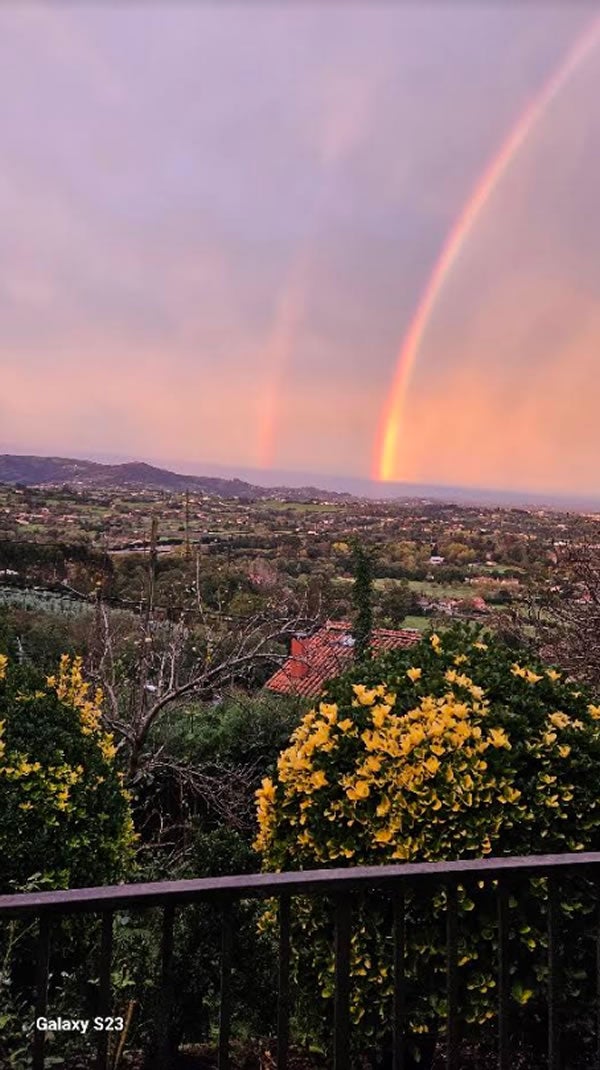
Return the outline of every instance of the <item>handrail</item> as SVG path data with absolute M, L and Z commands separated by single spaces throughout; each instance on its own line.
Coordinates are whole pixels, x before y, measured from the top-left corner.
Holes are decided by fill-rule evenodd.
M 310 894 L 314 892 L 351 891 L 367 887 L 379 887 L 439 876 L 443 878 L 477 875 L 491 878 L 513 874 L 545 876 L 557 870 L 600 866 L 600 852 L 577 852 L 560 854 L 493 857 L 422 863 L 399 863 L 377 866 L 365 866 L 248 874 L 242 875 L 77 888 L 55 891 L 20 893 L 0 896 L 0 915 L 36 913 L 53 909 L 72 912 L 117 909 L 134 906 L 139 908 L 220 898 L 225 893 L 244 899 L 276 897 L 285 892 L 292 894 Z
M 35 1026 L 31 1040 L 33 1070 L 45 1070 L 46 1027 L 53 948 L 62 917 L 84 912 L 101 915 L 96 1012 L 103 1021 L 110 1013 L 112 992 L 111 969 L 114 918 L 118 911 L 154 907 L 162 909 L 162 933 L 157 997 L 160 1010 L 156 1024 L 156 1065 L 159 1070 L 171 1070 L 176 1060 L 168 1029 L 176 1000 L 172 972 L 176 907 L 209 901 L 219 914 L 221 931 L 218 1070 L 231 1070 L 230 1043 L 233 1008 L 232 985 L 235 949 L 234 901 L 267 898 L 278 900 L 278 934 L 276 1070 L 288 1070 L 293 1002 L 290 980 L 293 896 L 324 895 L 331 901 L 333 912 L 334 1005 L 332 1041 L 333 1070 L 349 1070 L 351 1021 L 353 893 L 374 888 L 386 891 L 392 910 L 391 936 L 393 951 L 393 1014 L 390 1022 L 394 1070 L 405 1067 L 410 994 L 407 985 L 406 933 L 409 923 L 405 893 L 416 886 L 424 892 L 442 882 L 446 890 L 446 1025 L 444 1039 L 446 1070 L 461 1070 L 458 885 L 473 878 L 493 884 L 497 905 L 497 1070 L 513 1070 L 512 930 L 508 896 L 518 886 L 517 876 L 547 880 L 547 902 L 545 907 L 547 988 L 547 1042 L 544 1060 L 549 1070 L 564 1070 L 561 1031 L 566 1014 L 561 983 L 562 943 L 565 939 L 560 904 L 561 875 L 577 874 L 591 878 L 590 886 L 597 903 L 590 934 L 597 948 L 592 957 L 598 963 L 592 997 L 597 1024 L 597 1057 L 593 1065 L 600 1070 L 600 852 L 583 852 L 482 858 L 266 873 L 0 895 L 0 920 L 23 916 L 37 918 L 37 947 L 35 971 Z M 102 1031 L 94 1038 L 96 1070 L 109 1070 L 109 1040 Z

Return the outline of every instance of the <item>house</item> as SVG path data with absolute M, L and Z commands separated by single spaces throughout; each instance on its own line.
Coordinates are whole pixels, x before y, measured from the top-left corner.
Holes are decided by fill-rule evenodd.
M 418 597 L 419 608 L 425 613 L 430 615 L 441 614 L 449 616 L 454 616 L 459 606 L 459 600 L 455 598 L 441 599 L 432 599 L 425 596 Z
M 326 681 L 344 671 L 352 661 L 354 642 L 349 621 L 329 621 L 312 635 L 300 635 L 292 638 L 289 658 L 284 663 L 265 684 L 266 689 L 283 694 L 297 695 L 311 698 L 320 694 Z M 372 650 L 377 653 L 396 648 L 404 648 L 419 642 L 422 633 L 414 629 L 402 629 L 398 630 L 374 628 L 371 637 Z
M 483 597 L 477 596 L 469 600 L 469 603 L 472 610 L 477 613 L 489 613 L 489 607 Z

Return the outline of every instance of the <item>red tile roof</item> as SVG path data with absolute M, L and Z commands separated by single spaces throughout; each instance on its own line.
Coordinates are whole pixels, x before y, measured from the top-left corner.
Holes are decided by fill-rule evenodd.
M 283 665 L 265 684 L 266 689 L 280 693 L 297 695 L 312 698 L 321 692 L 326 681 L 344 671 L 352 660 L 353 644 L 350 623 L 345 621 L 329 621 L 312 636 L 303 636 L 292 640 L 291 655 Z M 421 639 L 421 634 L 418 630 L 408 629 L 397 630 L 377 628 L 372 631 L 371 644 L 374 653 L 411 646 Z

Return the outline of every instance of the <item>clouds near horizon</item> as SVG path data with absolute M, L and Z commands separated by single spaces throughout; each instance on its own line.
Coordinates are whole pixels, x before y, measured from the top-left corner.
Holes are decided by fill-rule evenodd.
M 0 219 L 0 444 L 26 452 L 131 456 L 365 476 L 371 470 L 373 447 L 403 334 L 443 241 L 478 174 L 517 116 L 591 17 L 587 5 L 529 10 L 504 5 L 242 6 L 29 5 L 0 10 Z M 600 217 L 595 210 L 600 179 L 600 123 L 594 106 L 600 89 L 600 55 L 594 55 L 553 106 L 486 210 L 435 309 L 411 385 L 399 462 L 407 479 L 545 489 L 595 490 L 600 438 L 591 400 L 599 384 Z

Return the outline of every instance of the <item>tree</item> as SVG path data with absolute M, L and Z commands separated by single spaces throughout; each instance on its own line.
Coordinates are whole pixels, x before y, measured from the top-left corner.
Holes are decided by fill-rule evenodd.
M 520 602 L 515 604 L 497 620 L 508 641 L 517 646 L 537 651 L 543 657 L 561 664 L 576 679 L 596 689 L 600 689 L 600 554 L 598 548 L 582 540 L 557 548 L 555 567 L 547 579 L 536 577 L 530 582 Z
M 158 719 L 169 710 L 180 708 L 191 700 L 214 701 L 233 688 L 263 685 L 267 671 L 286 661 L 290 638 L 312 626 L 305 604 L 289 608 L 275 598 L 269 598 L 259 612 L 235 618 L 219 610 L 208 610 L 202 601 L 197 584 L 187 606 L 176 615 L 167 616 L 152 600 L 152 587 L 144 610 L 130 620 L 130 635 L 125 650 L 115 639 L 111 613 L 105 604 L 98 602 L 98 639 L 93 671 L 106 696 L 104 719 L 109 730 L 115 734 L 117 745 L 127 756 L 127 774 L 131 784 L 140 770 L 149 736 Z
M 388 627 L 397 628 L 401 626 L 405 618 L 414 607 L 415 601 L 412 591 L 407 580 L 403 579 L 395 582 L 390 580 L 383 581 L 383 587 L 378 606 L 380 618 Z
M 371 635 L 373 624 L 373 552 L 367 549 L 359 543 L 355 541 L 352 552 L 352 561 L 354 580 L 352 595 L 352 601 L 354 610 L 353 635 L 355 642 L 355 660 L 360 661 L 369 656 Z
M 258 795 L 259 834 L 256 843 L 266 868 L 279 870 L 410 861 L 440 861 L 460 858 L 596 850 L 600 847 L 600 811 L 594 773 L 600 761 L 600 708 L 564 674 L 534 658 L 525 663 L 495 639 L 489 643 L 465 626 L 447 631 L 442 639 L 433 633 L 409 650 L 396 650 L 357 666 L 329 686 L 317 708 L 306 715 L 279 760 L 275 777 L 265 779 Z M 356 908 L 352 947 L 354 1027 L 363 1047 L 387 1045 L 393 995 L 390 903 L 372 892 Z M 444 1028 L 445 971 L 444 894 L 427 897 L 412 892 L 407 899 L 407 956 L 408 1002 L 414 1045 L 422 1047 L 419 1037 L 436 1037 Z M 478 1039 L 487 1037 L 496 1012 L 496 966 L 498 949 L 495 893 L 489 883 L 482 888 L 458 886 L 462 1015 Z M 515 1022 L 526 1005 L 527 1035 L 538 1042 L 545 1020 L 545 881 L 515 889 L 511 909 L 513 979 L 512 999 Z M 324 1007 L 331 1006 L 331 917 L 322 902 L 306 902 L 296 915 L 296 971 L 309 1013 L 316 991 Z M 564 997 L 577 1007 L 593 992 L 594 967 L 586 925 L 594 902 L 593 888 L 565 881 L 560 896 L 570 907 L 560 913 L 564 939 L 570 950 L 563 964 Z M 584 1044 L 587 1029 L 574 1013 L 569 1036 L 574 1046 Z

